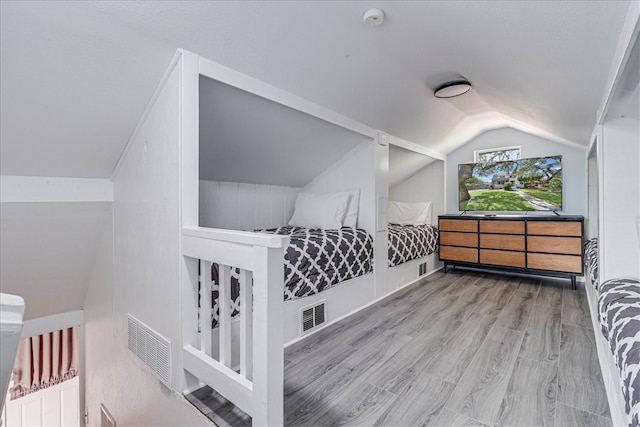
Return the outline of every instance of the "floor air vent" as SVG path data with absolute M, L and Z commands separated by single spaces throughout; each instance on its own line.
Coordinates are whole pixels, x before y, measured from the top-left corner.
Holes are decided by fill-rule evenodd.
M 128 348 L 145 363 L 166 386 L 170 388 L 170 378 L 171 364 L 170 349 L 171 343 L 165 338 L 161 336 L 144 324 L 130 315 L 128 315 Z
M 301 310 L 301 330 L 302 334 L 304 334 L 323 323 L 326 321 L 326 299 L 313 306 L 306 307 Z
M 419 270 L 418 275 L 421 276 L 426 274 L 427 272 L 427 263 L 425 262 L 420 264 L 419 265 Z

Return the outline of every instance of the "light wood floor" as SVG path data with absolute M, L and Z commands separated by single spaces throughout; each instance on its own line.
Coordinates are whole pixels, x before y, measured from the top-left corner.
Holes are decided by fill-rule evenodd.
M 499 274 L 457 270 L 446 274 L 437 273 L 375 305 L 319 332 L 285 350 L 285 426 L 371 425 L 392 426 L 432 425 L 436 426 L 507 425 L 534 426 L 611 426 L 607 400 L 598 362 L 588 305 L 583 286 L 572 292 L 569 280 L 526 278 Z M 250 419 L 206 387 L 187 397 L 218 425 L 250 425 Z

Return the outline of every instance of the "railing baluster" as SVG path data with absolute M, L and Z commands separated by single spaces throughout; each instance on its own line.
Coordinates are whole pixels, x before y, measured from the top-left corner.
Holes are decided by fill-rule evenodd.
M 201 277 L 200 290 L 200 305 L 199 309 L 200 313 L 200 350 L 211 356 L 212 352 L 212 277 L 211 273 L 212 263 L 205 260 L 200 260 L 200 273 Z
M 252 375 L 253 357 L 253 326 L 252 322 L 253 310 L 253 293 L 252 272 L 242 269 L 240 276 L 240 374 L 251 381 Z
M 219 362 L 230 368 L 232 363 L 231 358 L 231 271 L 231 267 L 224 265 L 220 265 L 219 272 L 219 294 L 218 298 L 219 316 L 218 320 L 219 332 Z
M 190 325 L 179 360 L 185 372 L 185 381 L 187 385 L 195 381 L 205 382 L 251 416 L 253 425 L 283 425 L 283 355 L 282 316 L 283 296 L 282 285 L 284 281 L 282 264 L 283 249 L 287 244 L 289 237 L 199 228 L 184 228 L 182 237 L 183 255 L 190 259 L 185 263 L 188 268 L 184 276 L 183 301 L 188 301 L 189 305 L 183 305 L 184 326 Z M 239 372 L 232 370 L 237 367 L 232 359 L 231 314 L 231 266 L 240 268 L 240 333 L 239 340 L 240 358 Z M 212 345 L 212 262 L 218 265 L 218 306 L 219 360 L 213 358 L 215 349 Z M 196 336 L 196 316 L 199 316 L 200 334 Z M 197 277 L 197 264 L 200 268 L 200 278 Z M 201 284 L 199 293 L 195 292 L 198 288 L 198 280 Z M 199 297 L 200 307 L 194 307 Z

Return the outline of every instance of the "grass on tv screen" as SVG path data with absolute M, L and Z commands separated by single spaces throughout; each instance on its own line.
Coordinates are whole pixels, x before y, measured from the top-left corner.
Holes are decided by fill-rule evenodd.
M 458 165 L 458 177 L 459 211 L 555 211 L 562 210 L 562 156 L 551 156 L 507 161 L 464 164 Z

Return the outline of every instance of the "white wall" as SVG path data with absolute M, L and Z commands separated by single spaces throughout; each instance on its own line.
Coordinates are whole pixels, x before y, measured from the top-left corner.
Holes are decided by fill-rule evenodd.
M 365 140 L 305 186 L 302 191 L 311 192 L 349 191 L 360 188 L 360 199 L 359 206 L 358 227 L 364 229 L 374 236 L 375 232 L 375 181 L 376 175 L 375 162 L 375 143 L 371 140 Z
M 605 123 L 603 130 L 602 156 L 603 180 L 600 188 L 603 207 L 603 214 L 600 220 L 600 248 L 602 265 L 600 269 L 601 281 L 622 277 L 631 277 L 640 278 L 640 246 L 636 225 L 636 219 L 640 214 L 640 150 L 638 141 L 640 140 L 640 124 L 636 119 L 613 119 Z
M 87 293 L 85 304 L 85 388 L 86 392 L 85 407 L 89 417 L 87 425 L 94 426 L 100 425 L 100 404 L 104 404 L 119 425 L 207 425 L 205 418 L 179 395 L 163 386 L 136 357 L 131 354 L 127 348 L 125 335 L 118 331 L 118 319 L 114 302 L 113 261 L 113 236 L 111 223 L 105 228 L 99 247 L 99 251 Z
M 586 238 L 590 239 L 591 238 L 598 237 L 599 219 L 599 210 L 598 206 L 599 194 L 599 181 L 597 151 L 594 146 L 594 150 L 587 160 L 588 199 L 587 216 L 586 221 Z
M 96 258 L 97 248 L 101 228 L 110 215 L 111 202 L 77 202 L 52 202 L 0 203 L 0 286 L 3 292 L 21 296 L 25 301 L 25 319 L 30 320 L 69 311 L 82 309 L 92 266 Z
M 248 230 L 280 227 L 286 225 L 292 216 L 296 198 L 299 188 L 226 182 L 208 181 L 200 180 L 199 203 L 200 226 L 205 227 L 239 230 Z
M 563 177 L 563 209 L 562 214 L 571 215 L 586 215 L 586 191 L 587 185 L 585 177 L 586 159 L 585 149 L 558 143 L 510 128 L 504 128 L 483 133 L 451 153 L 447 157 L 446 185 L 447 190 L 446 199 L 446 213 L 459 213 L 457 191 L 458 185 L 457 168 L 460 163 L 472 163 L 474 159 L 474 150 L 520 145 L 522 158 L 562 155 Z
M 444 196 L 444 161 L 436 160 L 420 170 L 404 181 L 394 186 L 389 189 L 389 200 L 405 202 L 417 202 L 432 201 L 432 218 L 433 224 L 437 224 L 437 216 L 445 213 Z
M 405 180 L 389 188 L 389 200 L 405 202 L 417 202 L 432 201 L 432 224 L 437 225 L 437 216 L 445 213 L 444 187 L 445 175 L 444 161 L 435 160 Z M 439 261 L 436 253 L 416 259 L 388 269 L 386 273 L 386 279 L 393 290 L 418 278 L 419 264 L 427 262 L 427 273 L 431 273 L 444 265 Z
M 211 425 L 208 421 L 180 396 L 162 385 L 138 359 L 128 352 L 127 345 L 126 314 L 130 313 L 171 341 L 172 385 L 180 388 L 179 354 L 181 349 L 180 330 L 180 232 L 179 167 L 180 93 L 179 69 L 174 68 L 139 131 L 134 137 L 114 179 L 113 232 L 113 253 L 109 231 L 106 232 L 85 303 L 87 344 L 87 405 L 92 426 L 97 424 L 98 404 L 103 401 L 119 425 Z M 108 269 L 112 258 L 113 270 Z

